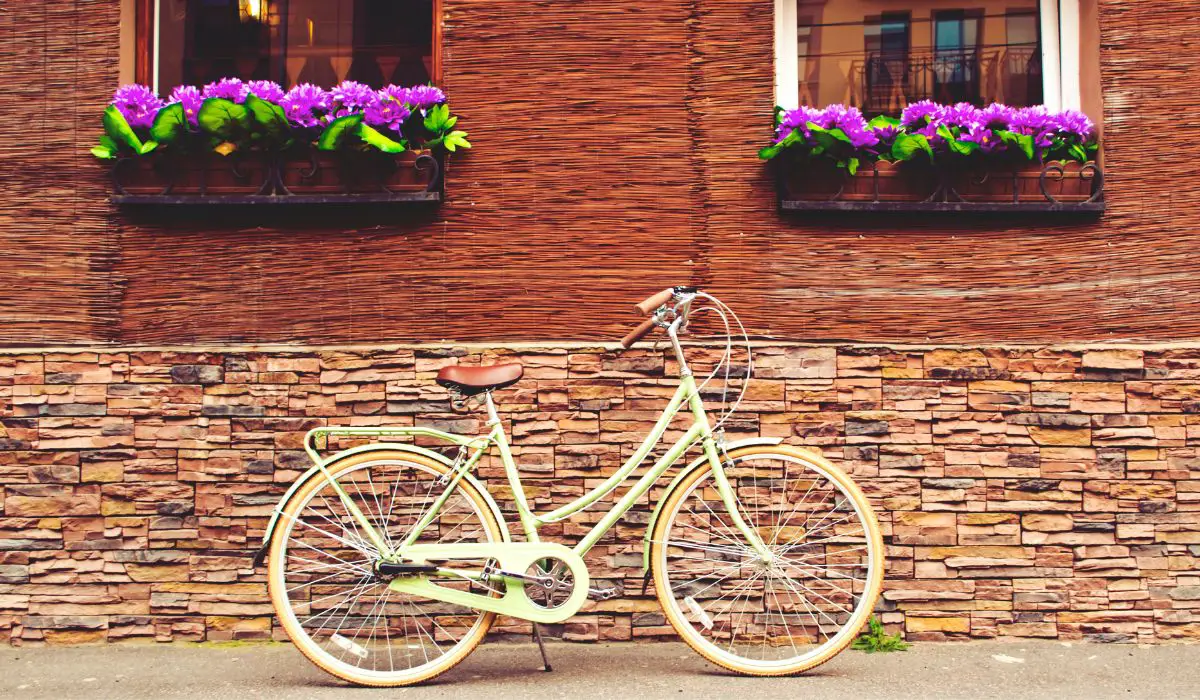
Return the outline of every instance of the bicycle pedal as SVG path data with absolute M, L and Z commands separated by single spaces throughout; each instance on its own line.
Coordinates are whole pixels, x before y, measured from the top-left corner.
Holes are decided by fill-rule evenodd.
M 601 601 L 618 597 L 621 593 L 620 589 L 616 587 L 606 587 L 604 588 L 596 587 L 594 588 L 589 588 L 587 596 L 589 599 Z

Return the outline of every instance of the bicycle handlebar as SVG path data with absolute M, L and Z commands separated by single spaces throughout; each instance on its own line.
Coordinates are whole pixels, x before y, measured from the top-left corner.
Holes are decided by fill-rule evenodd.
M 655 327 L 655 319 L 652 317 L 646 319 L 634 329 L 631 331 L 620 341 L 623 348 L 628 349 L 635 343 L 649 333 Z
M 651 296 L 639 303 L 635 305 L 636 310 L 644 315 L 649 314 L 659 307 L 671 300 L 675 292 L 674 288 L 669 287 Z

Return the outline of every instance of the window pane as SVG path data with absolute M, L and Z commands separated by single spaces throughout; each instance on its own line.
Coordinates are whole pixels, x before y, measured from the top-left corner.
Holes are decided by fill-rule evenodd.
M 433 0 L 160 0 L 158 86 L 164 94 L 180 84 L 203 84 L 229 75 L 245 79 L 273 79 L 288 87 L 302 81 L 328 86 L 349 78 L 377 87 L 390 83 L 409 85 L 430 82 L 432 73 Z
M 906 103 L 926 99 L 949 102 L 966 101 L 981 105 L 995 100 L 1020 107 L 1043 102 L 1038 0 L 926 0 L 919 2 L 892 0 L 798 0 L 799 102 L 817 106 L 840 102 L 860 107 L 868 114 L 898 114 Z

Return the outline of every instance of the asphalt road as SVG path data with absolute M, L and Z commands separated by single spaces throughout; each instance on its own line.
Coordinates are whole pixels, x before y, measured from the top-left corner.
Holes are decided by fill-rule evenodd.
M 513 700 L 528 698 L 734 698 L 741 700 L 776 698 L 1017 698 L 1200 698 L 1200 645 L 1146 647 L 1045 642 L 1010 642 L 1006 643 L 918 644 L 907 652 L 869 655 L 851 650 L 804 677 L 779 679 L 738 678 L 721 672 L 678 643 L 592 645 L 555 643 L 548 646 L 554 672 L 542 673 L 535 645 L 487 642 L 459 666 L 429 686 L 401 689 L 367 689 L 348 687 L 319 671 L 288 645 L 121 645 L 56 648 L 10 648 L 0 651 L 0 698 L 84 698 L 91 700 L 110 698 L 340 698 L 393 697 Z

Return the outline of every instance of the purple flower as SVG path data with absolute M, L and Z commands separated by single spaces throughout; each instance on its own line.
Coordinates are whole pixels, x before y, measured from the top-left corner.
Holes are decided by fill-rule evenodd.
M 878 127 L 874 127 L 873 130 L 880 143 L 892 143 L 902 131 L 900 127 L 888 124 Z
M 198 112 L 203 101 L 203 98 L 200 91 L 197 87 L 189 85 L 182 85 L 176 87 L 172 92 L 168 100 L 168 104 L 177 103 L 181 104 L 185 115 L 188 121 L 191 125 L 196 126 Z
M 411 115 L 411 110 L 405 105 L 391 96 L 385 94 L 381 91 L 373 102 L 364 109 L 364 121 L 371 126 L 384 127 L 400 133 L 403 122 Z
M 981 111 L 972 104 L 964 102 L 960 102 L 950 107 L 945 108 L 940 120 L 948 125 L 966 129 L 978 123 L 981 117 Z
M 312 127 L 319 126 L 321 119 L 330 108 L 330 98 L 328 93 L 314 85 L 306 83 L 295 86 L 285 94 L 279 103 L 288 119 L 295 124 L 306 127 Z
M 381 99 L 385 97 L 389 97 L 401 104 L 408 104 L 410 92 L 409 88 L 393 85 L 388 85 L 378 91 L 378 97 Z
M 423 112 L 429 108 L 442 103 L 446 102 L 446 97 L 443 91 L 436 87 L 425 85 L 409 87 L 406 103 L 415 110 L 419 110 Z
M 901 121 L 903 126 L 923 126 L 928 122 L 939 122 L 945 113 L 946 108 L 930 100 L 923 100 L 909 105 L 903 110 Z
M 1083 143 L 1087 141 L 1094 135 L 1094 124 L 1087 116 L 1078 111 L 1068 110 L 1055 115 L 1050 122 L 1062 135 L 1074 137 Z
M 992 129 L 978 123 L 971 126 L 960 135 L 960 140 L 966 142 L 973 142 L 979 144 L 980 150 L 984 153 L 991 153 L 1005 149 L 1005 143 L 996 135 Z
M 824 112 L 807 106 L 802 106 L 796 109 L 786 111 L 781 116 L 780 122 L 776 130 L 776 143 L 780 142 L 796 129 L 800 130 L 803 137 L 807 139 L 812 135 L 806 125 L 810 122 L 816 122 L 823 119 Z
M 147 128 L 151 126 L 157 113 L 164 103 L 150 88 L 139 84 L 130 84 L 119 87 L 116 91 L 110 104 L 115 105 L 132 128 Z
M 832 126 L 827 128 L 840 128 L 850 140 L 851 146 L 857 149 L 867 148 L 879 144 L 880 139 L 868 125 L 860 110 L 855 107 L 845 107 L 841 105 L 833 105 L 826 109 L 826 119 L 832 119 Z
M 1016 109 L 1000 103 L 994 103 L 979 112 L 979 123 L 988 128 L 1009 130 L 1016 113 Z
M 249 93 L 253 94 L 260 99 L 276 103 L 279 103 L 285 94 L 282 88 L 278 83 L 268 80 L 255 80 L 248 83 L 247 87 Z
M 367 107 L 376 102 L 378 98 L 376 92 L 366 85 L 358 82 L 347 80 L 332 89 L 329 93 L 331 108 L 330 118 L 337 118 L 362 111 Z
M 202 92 L 204 98 L 214 98 L 231 100 L 236 103 L 243 103 L 249 91 L 249 87 L 241 80 L 237 78 L 222 78 L 221 80 L 205 85 Z

